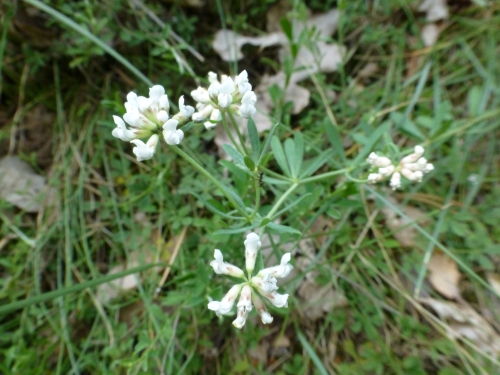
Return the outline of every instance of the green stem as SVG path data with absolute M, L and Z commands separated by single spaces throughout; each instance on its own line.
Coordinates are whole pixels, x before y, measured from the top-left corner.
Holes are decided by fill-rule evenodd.
M 359 179 L 352 177 L 346 170 L 345 175 L 345 177 L 351 181 L 359 183 L 364 183 L 364 184 L 368 183 L 368 180 L 364 179 L 366 180 Z
M 321 174 L 300 180 L 300 183 L 306 183 L 313 182 L 328 178 L 339 174 L 343 174 L 349 171 L 349 169 L 348 168 L 344 168 L 338 170 Z
M 206 170 L 192 158 L 183 151 L 177 146 L 172 146 L 175 152 L 183 158 L 194 167 L 214 184 L 225 196 L 232 205 L 241 215 L 247 219 L 250 217 L 247 214 L 235 201 L 233 197 L 229 194 L 224 186 Z
M 258 211 L 260 207 L 260 188 L 259 179 L 257 175 L 256 174 L 254 175 L 256 194 L 255 203 L 255 207 L 250 217 L 250 221 L 251 220 L 254 218 Z
M 263 172 L 264 170 L 265 174 L 280 180 L 287 181 L 294 184 L 295 180 L 279 174 L 271 170 L 261 166 L 259 167 Z
M 223 112 L 222 113 L 222 122 L 226 132 L 228 135 L 228 136 L 235 147 L 242 155 L 246 155 L 245 151 L 244 151 L 239 143 L 237 143 L 230 129 L 225 115 L 227 113 Z
M 238 125 L 234 118 L 233 114 L 229 112 L 228 113 L 232 124 L 237 134 L 241 144 L 245 152 L 245 155 L 249 155 L 249 153 L 246 147 L 246 143 L 244 138 L 243 137 Z
M 287 198 L 299 185 L 299 183 L 293 183 L 288 189 L 280 198 L 275 204 L 268 214 L 265 217 L 271 220 L 272 220 L 272 216 L 276 213 L 279 208 L 284 202 Z

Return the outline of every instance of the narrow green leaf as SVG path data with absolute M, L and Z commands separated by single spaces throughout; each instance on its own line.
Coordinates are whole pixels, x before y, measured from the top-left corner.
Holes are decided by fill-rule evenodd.
M 245 166 L 244 158 L 242 154 L 236 150 L 233 146 L 228 144 L 224 144 L 223 147 L 224 151 L 237 163 L 243 166 Z
M 244 162 L 248 169 L 252 172 L 256 171 L 255 170 L 255 165 L 251 157 L 245 155 L 244 158 Z
M 224 229 L 216 231 L 211 234 L 212 237 L 221 236 L 226 236 L 228 235 L 242 233 L 253 229 L 254 228 L 253 224 L 252 226 L 239 227 L 235 227 L 227 229 Z
M 332 155 L 333 154 L 333 150 L 329 149 L 325 150 L 314 159 L 307 167 L 304 171 L 301 176 L 301 178 L 304 178 L 310 176 L 323 166 Z
M 289 226 L 287 226 L 270 222 L 265 226 L 272 232 L 278 234 L 288 234 L 296 236 L 303 236 L 301 232 Z
M 346 161 L 345 151 L 343 145 L 338 129 L 331 122 L 327 117 L 323 124 L 326 134 L 330 142 L 334 152 L 339 155 L 342 161 Z
M 290 172 L 286 158 L 281 143 L 277 137 L 273 135 L 271 142 L 271 147 L 274 154 L 274 156 L 278 164 L 284 173 L 285 175 L 290 176 Z
M 289 138 L 285 140 L 284 146 L 284 150 L 285 154 L 291 173 L 292 177 L 296 177 L 298 176 L 297 165 L 295 162 L 296 153 L 294 141 Z
M 258 132 L 254 121 L 253 118 L 249 118 L 247 124 L 247 128 L 251 146 L 252 150 L 252 159 L 254 163 L 258 164 L 260 153 L 260 142 Z
M 300 173 L 300 172 L 303 160 L 304 152 L 304 140 L 303 135 L 300 131 L 296 131 L 294 135 L 295 151 L 294 163 L 296 164 L 296 171 L 297 177 Z
M 200 195 L 199 194 L 194 192 L 189 193 L 193 195 L 199 200 L 213 213 L 229 219 L 239 219 L 239 217 L 236 217 L 225 213 L 221 211 L 213 205 L 211 204 Z
M 328 375 L 328 371 L 326 369 L 318 356 L 315 352 L 311 345 L 309 343 L 306 338 L 298 328 L 296 328 L 297 337 L 298 337 L 301 344 L 306 351 L 308 353 L 309 357 L 315 365 L 317 369 L 321 375 Z
M 224 186 L 224 187 L 228 193 L 240 207 L 241 208 L 246 211 L 246 207 L 239 195 L 230 188 L 226 186 Z
M 49 292 L 37 295 L 5 305 L 0 306 L 0 314 L 3 314 L 35 304 L 44 302 L 63 296 L 73 293 L 76 293 L 86 289 L 94 287 L 131 274 L 138 273 L 156 266 L 163 266 L 163 263 L 149 263 L 151 264 L 146 264 L 120 272 L 104 276 L 96 279 L 73 285 L 69 287 L 59 289 Z
M 273 125 L 273 126 L 270 130 L 266 140 L 263 147 L 262 152 L 256 164 L 259 165 L 260 165 L 263 158 L 267 152 L 269 148 L 273 134 L 279 123 L 277 123 Z

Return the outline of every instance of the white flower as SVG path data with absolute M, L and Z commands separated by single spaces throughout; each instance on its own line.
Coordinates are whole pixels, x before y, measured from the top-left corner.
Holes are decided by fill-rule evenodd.
M 133 151 L 139 161 L 150 159 L 154 155 L 155 149 L 159 139 L 158 134 L 163 130 L 164 138 L 169 145 L 178 145 L 184 136 L 184 133 L 176 128 L 179 123 L 186 123 L 194 111 L 193 107 L 184 105 L 184 97 L 179 98 L 179 104 L 180 112 L 171 118 L 169 114 L 170 107 L 168 97 L 165 93 L 164 87 L 160 85 L 155 85 L 149 89 L 149 97 L 138 96 L 134 92 L 130 92 L 127 96 L 127 101 L 124 103 L 126 112 L 123 116 L 123 120 L 117 116 L 113 116 L 114 121 L 117 126 L 112 132 L 113 136 L 124 141 L 132 141 L 135 145 Z M 150 137 L 146 144 L 140 139 Z M 127 129 L 126 123 L 131 127 Z
M 218 88 L 218 103 L 220 107 L 225 109 L 226 108 L 232 103 L 233 99 L 232 94 L 235 89 L 234 81 L 230 78 L 232 77 L 227 77 Z
M 242 105 L 240 106 L 239 113 L 241 117 L 245 118 L 249 118 L 253 116 L 255 114 L 256 110 L 255 105 L 257 98 L 254 92 L 252 91 L 247 91 L 244 95 L 242 99 Z
M 279 308 L 285 307 L 289 307 L 287 302 L 288 298 L 288 294 L 281 295 L 274 291 L 268 294 L 264 294 L 265 297 L 275 306 Z
M 249 273 L 253 271 L 255 264 L 257 253 L 261 246 L 261 242 L 259 237 L 256 233 L 251 233 L 247 235 L 247 236 L 244 242 L 245 248 L 246 268 Z
M 268 313 L 264 304 L 255 291 L 259 292 L 277 307 L 287 307 L 288 294 L 281 295 L 276 292 L 278 289 L 276 277 L 286 277 L 290 272 L 293 267 L 289 263 L 291 257 L 290 252 L 284 255 L 279 266 L 272 267 L 264 269 L 256 276 L 250 278 L 251 274 L 255 265 L 255 260 L 261 245 L 260 237 L 254 233 L 249 233 L 244 241 L 245 249 L 246 264 L 248 272 L 248 277 L 246 277 L 243 271 L 234 265 L 224 262 L 222 252 L 215 248 L 214 255 L 215 260 L 210 263 L 216 274 L 224 274 L 245 279 L 245 283 L 234 286 L 221 301 L 211 301 L 208 305 L 209 309 L 215 311 L 217 315 L 227 314 L 232 308 L 237 295 L 241 292 L 240 298 L 237 307 L 237 316 L 233 323 L 234 326 L 241 329 L 245 324 L 249 313 L 252 309 L 254 304 L 264 324 L 272 323 L 273 317 Z
M 252 309 L 252 303 L 251 301 L 252 291 L 251 287 L 247 284 L 248 285 L 244 285 L 241 291 L 240 299 L 237 305 L 238 309 L 244 309 L 247 311 L 251 311 Z
M 222 299 L 221 301 L 211 301 L 208 305 L 208 309 L 215 311 L 217 316 L 224 315 L 230 312 L 232 308 L 239 293 L 243 286 L 243 284 L 234 285 Z
M 237 85 L 239 93 L 243 95 L 249 91 L 252 90 L 252 86 L 249 82 L 248 79 L 248 75 L 245 69 L 235 78 L 235 84 Z
M 272 322 L 273 321 L 273 317 L 269 314 L 264 304 L 257 294 L 254 293 L 252 296 L 252 301 L 257 311 L 261 316 L 262 323 L 264 324 L 268 324 Z
M 256 111 L 255 104 L 257 100 L 255 93 L 251 91 L 252 87 L 248 80 L 248 75 L 246 71 L 242 71 L 237 77 L 233 78 L 226 76 L 221 76 L 221 81 L 218 80 L 216 74 L 212 72 L 208 73 L 210 85 L 208 88 L 199 87 L 191 92 L 192 98 L 197 102 L 196 107 L 196 111 L 192 116 L 193 121 L 204 121 L 209 118 L 204 124 L 207 129 L 213 128 L 217 122 L 222 120 L 222 116 L 221 112 L 229 112 L 244 118 L 252 117 Z
M 366 161 L 373 167 L 378 167 L 377 173 L 370 173 L 368 176 L 368 183 L 375 183 L 380 181 L 385 178 L 390 177 L 390 185 L 393 190 L 401 187 L 401 176 L 402 176 L 411 181 L 421 182 L 424 174 L 431 171 L 435 168 L 432 164 L 428 163 L 426 158 L 422 157 L 424 153 L 424 148 L 421 146 L 415 146 L 414 152 L 401 159 L 401 160 L 397 166 L 393 165 L 389 158 L 380 156 L 373 152 L 369 156 Z
M 182 140 L 184 136 L 184 134 L 182 130 L 176 128 L 178 124 L 178 121 L 173 119 L 169 119 L 171 120 L 166 121 L 164 125 L 163 126 L 163 135 L 167 144 L 172 145 L 178 145 Z
M 250 311 L 248 311 L 243 308 L 238 308 L 237 311 L 237 317 L 232 323 L 236 328 L 241 329 L 245 324 Z
M 395 190 L 401 186 L 401 175 L 399 172 L 395 172 L 392 176 L 390 180 L 390 187 L 394 190 Z
M 112 132 L 112 135 L 117 138 L 121 139 L 123 141 L 130 141 L 136 138 L 136 135 L 134 131 L 127 129 L 125 124 L 123 120 L 119 117 L 117 116 L 113 116 L 114 121 L 117 126 Z
M 267 274 L 262 277 L 258 276 L 252 277 L 251 281 L 253 285 L 259 289 L 264 294 L 273 292 L 274 291 L 278 290 L 277 281 L 277 279 L 273 277 L 268 274 Z
M 213 268 L 215 273 L 220 274 L 225 274 L 236 277 L 243 278 L 245 273 L 240 269 L 232 264 L 226 263 L 223 260 L 223 256 L 221 251 L 215 248 L 214 255 L 215 260 L 211 261 L 210 266 L 214 267 Z
M 146 144 L 140 140 L 136 139 L 129 141 L 137 146 L 133 148 L 133 152 L 136 156 L 138 161 L 148 160 L 152 158 L 155 152 L 157 144 L 159 139 L 158 135 L 154 134 L 149 138 Z
M 172 118 L 182 123 L 183 123 L 187 122 L 194 112 L 195 111 L 193 107 L 184 105 L 184 98 L 182 95 L 179 99 L 179 113 L 173 116 Z
M 287 253 L 282 256 L 281 260 L 280 265 L 272 267 L 267 268 L 260 271 L 257 276 L 262 277 L 266 275 L 273 277 L 282 278 L 287 277 L 293 268 L 293 265 L 288 264 L 291 259 L 291 253 Z

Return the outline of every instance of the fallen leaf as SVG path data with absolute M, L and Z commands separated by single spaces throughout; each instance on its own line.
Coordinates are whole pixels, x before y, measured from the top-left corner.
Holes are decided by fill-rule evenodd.
M 385 217 L 385 221 L 388 228 L 392 231 L 395 238 L 403 247 L 410 247 L 415 245 L 415 240 L 417 233 L 416 229 L 411 226 L 410 222 L 416 222 L 420 225 L 425 225 L 425 213 L 417 208 L 409 206 L 400 206 L 396 199 L 390 196 L 386 198 L 410 219 L 410 221 L 400 216 L 391 208 L 387 206 L 382 209 L 382 212 Z
M 45 178 L 34 172 L 30 165 L 19 158 L 15 156 L 7 156 L 0 161 L 0 199 L 4 199 L 27 212 L 34 213 L 38 212 L 40 208 L 41 195 L 47 191 Z
M 444 296 L 450 299 L 460 299 L 460 293 L 458 288 L 458 284 L 461 276 L 456 262 L 451 258 L 442 252 L 434 251 L 428 265 L 429 273 L 429 281 L 435 290 Z
M 470 306 L 466 304 L 460 304 L 438 300 L 431 298 L 420 298 L 418 301 L 429 306 L 438 314 L 440 318 L 447 321 L 446 327 L 448 336 L 454 338 L 465 338 L 471 341 L 480 348 L 486 352 L 496 355 L 500 354 L 500 337 L 487 321 Z
M 421 31 L 421 37 L 423 42 L 426 47 L 430 47 L 434 45 L 437 41 L 438 37 L 439 37 L 440 29 L 435 23 L 432 23 L 424 25 Z
M 447 5 L 446 0 L 424 0 L 417 9 L 421 12 L 426 12 L 426 19 L 431 22 L 434 22 L 440 20 L 444 20 L 449 18 L 449 14 Z
M 302 303 L 300 305 L 306 317 L 313 322 L 321 318 L 330 312 L 335 308 L 344 307 L 348 305 L 348 302 L 345 296 L 341 293 L 335 290 L 332 285 L 321 286 L 312 280 L 305 279 L 298 290 L 298 295 L 301 299 Z
M 286 35 L 280 32 L 272 33 L 258 37 L 243 36 L 231 30 L 220 30 L 216 32 L 212 45 L 213 48 L 224 61 L 234 61 L 241 60 L 244 56 L 241 50 L 241 47 L 246 44 L 257 46 L 264 48 L 278 44 L 286 43 Z

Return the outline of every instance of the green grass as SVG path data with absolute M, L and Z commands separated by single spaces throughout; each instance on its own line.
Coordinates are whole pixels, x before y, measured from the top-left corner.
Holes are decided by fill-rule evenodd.
M 167 146 L 159 147 L 152 161 L 137 163 L 129 145 L 112 137 L 113 115 L 122 115 L 126 92 L 147 93 L 148 81 L 164 85 L 172 103 L 204 81 L 209 70 L 227 74 L 235 65 L 222 62 L 210 48 L 211 36 L 223 25 L 250 36 L 265 31 L 265 16 L 273 2 L 222 2 L 199 9 L 170 5 L 151 5 L 151 9 L 167 26 L 163 28 L 141 8 L 133 8 L 126 1 L 70 3 L 56 0 L 46 2 L 52 11 L 29 12 L 33 27 L 27 27 L 11 5 L 2 6 L 1 56 L 0 143 L 6 156 L 12 136 L 23 141 L 13 150 L 46 177 L 56 196 L 55 204 L 35 214 L 25 213 L 4 201 L 0 202 L 0 372 L 7 374 L 241 374 L 494 374 L 499 371 L 498 354 L 446 334 L 450 321 L 443 320 L 417 298 L 423 294 L 446 300 L 431 288 L 426 274 L 431 253 L 440 249 L 459 263 L 461 297 L 499 331 L 498 294 L 487 281 L 488 273 L 499 273 L 500 201 L 497 139 L 500 123 L 500 69 L 497 63 L 500 41 L 500 10 L 499 6 L 450 8 L 452 15 L 434 48 L 424 48 L 418 38 L 425 17 L 416 11 L 417 3 L 393 2 L 358 3 L 338 2 L 344 13 L 334 38 L 348 47 L 347 59 L 338 73 L 320 74 L 301 83 L 311 90 L 311 104 L 299 115 L 291 115 L 288 104 L 276 109 L 273 115 L 280 123 L 273 133 L 283 144 L 300 130 L 305 144 L 303 171 L 316 157 L 325 158 L 318 174 L 351 166 L 350 177 L 363 179 L 368 169 L 363 161 L 372 149 L 392 155 L 421 143 L 435 168 L 420 184 L 411 184 L 396 192 L 333 175 L 329 179 L 298 184 L 283 201 L 280 223 L 302 232 L 302 238 L 290 234 L 273 237 L 270 252 L 281 256 L 287 246 L 295 250 L 295 265 L 308 258 L 308 267 L 279 288 L 290 295 L 289 309 L 270 309 L 275 321 L 265 327 L 253 314 L 241 332 L 231 325 L 232 317 L 218 318 L 207 308 L 208 298 L 220 299 L 232 284 L 210 268 L 214 248 L 221 249 L 230 263 L 243 264 L 243 233 L 227 234 L 234 221 L 209 209 L 197 196 L 224 213 L 233 210 L 224 195 Z M 179 148 L 201 164 L 220 182 L 232 187 L 247 205 L 253 208 L 253 176 L 218 159 L 212 132 L 194 125 Z M 402 248 L 384 221 L 382 209 L 393 206 L 389 198 L 424 211 L 428 223 L 410 223 L 420 235 L 412 248 Z M 347 305 L 336 307 L 314 322 L 307 318 L 305 304 L 297 292 L 302 282 L 311 276 L 319 286 L 330 286 L 346 297 Z M 277 64 L 275 53 L 245 46 L 249 59 L 238 62 L 239 69 L 248 69 L 253 86 Z M 112 278 L 139 272 L 138 286 L 105 304 L 99 302 L 99 286 Z M 49 156 L 29 143 L 36 124 L 28 121 L 30 112 L 41 106 L 54 117 L 42 137 L 53 145 Z M 291 185 L 264 184 L 259 213 L 264 218 Z M 287 168 L 286 160 L 277 160 L 275 140 L 271 155 L 261 157 L 267 176 Z M 369 62 L 377 63 L 378 70 L 366 79 L 357 75 Z M 336 5 L 311 0 L 308 7 L 323 12 Z M 44 46 L 39 43 L 42 30 L 57 30 Z M 155 292 L 170 261 L 171 270 L 157 297 Z M 337 91 L 337 100 L 326 103 L 321 92 Z M 304 16 L 304 4 L 300 1 L 289 15 Z M 115 266 L 128 266 L 134 269 L 107 275 Z M 170 27 L 184 42 L 168 36 Z M 273 91 L 276 102 L 283 101 L 279 90 Z M 33 9 L 31 0 L 17 5 Z M 201 62 L 188 47 L 204 55 Z M 261 134 L 261 150 L 268 138 Z M 72 26 L 55 11 L 77 24 Z

